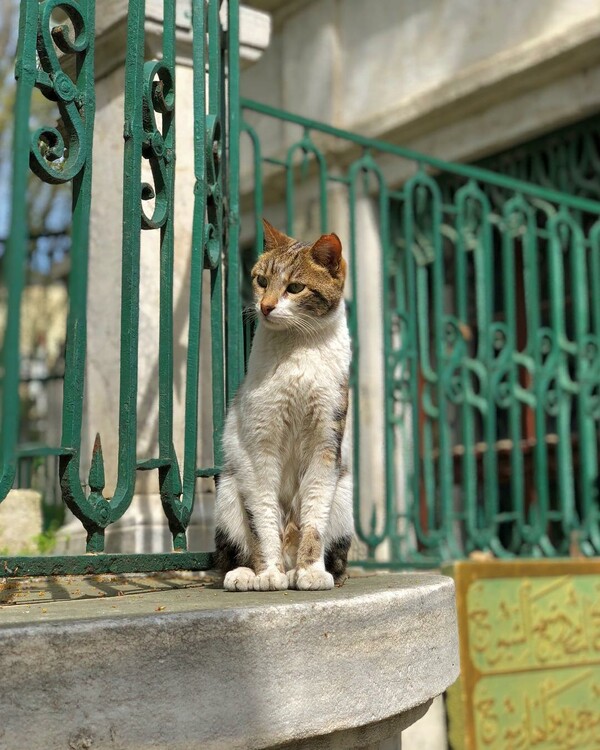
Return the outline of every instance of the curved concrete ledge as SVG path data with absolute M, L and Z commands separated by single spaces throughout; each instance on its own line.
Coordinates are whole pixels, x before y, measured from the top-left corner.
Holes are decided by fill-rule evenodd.
M 304 748 L 349 748 L 349 736 L 357 738 L 356 745 L 372 744 L 405 727 L 426 711 L 429 701 L 454 681 L 458 673 L 458 650 L 453 581 L 430 573 L 353 578 L 345 587 L 329 592 L 288 592 L 232 594 L 212 589 L 185 589 L 107 599 L 56 603 L 47 621 L 27 623 L 17 611 L 23 607 L 4 608 L 0 620 L 0 658 L 6 709 L 0 729 L 0 748 L 26 747 L 30 750 L 50 750 L 54 748 L 208 750 L 254 749 L 278 746 Z

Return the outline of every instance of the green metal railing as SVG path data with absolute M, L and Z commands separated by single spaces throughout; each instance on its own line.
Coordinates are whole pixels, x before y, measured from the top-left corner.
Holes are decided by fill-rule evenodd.
M 10 231 L 1 266 L 6 315 L 1 361 L 0 501 L 14 485 L 18 464 L 32 455 L 57 459 L 63 500 L 87 531 L 87 555 L 55 557 L 0 557 L 0 575 L 209 568 L 211 552 L 188 552 L 186 539 L 198 480 L 219 474 L 221 433 L 227 404 L 241 380 L 252 331 L 242 327 L 242 270 L 262 248 L 261 216 L 282 209 L 289 234 L 336 231 L 344 238 L 351 271 L 347 304 L 354 345 L 352 388 L 356 530 L 360 545 L 355 561 L 367 566 L 432 566 L 481 548 L 502 557 L 565 555 L 574 547 L 585 555 L 600 554 L 598 439 L 600 401 L 600 201 L 564 193 L 476 167 L 449 163 L 239 98 L 238 1 L 228 0 L 225 29 L 220 0 L 192 0 L 194 159 L 195 177 L 183 426 L 174 422 L 174 353 L 175 2 L 164 0 L 163 58 L 145 61 L 144 0 L 129 0 L 125 92 L 120 360 L 117 485 L 111 498 L 106 497 L 101 437 L 96 438 L 88 477 L 81 470 L 86 344 L 94 111 L 94 0 L 22 0 L 18 50 Z M 72 186 L 72 238 L 61 440 L 55 445 L 29 447 L 19 444 L 19 346 L 21 310 L 28 258 L 28 183 L 31 168 L 37 180 Z M 155 232 L 160 239 L 160 281 L 158 375 L 158 448 L 156 456 L 138 458 L 137 403 L 139 351 L 140 231 Z M 105 530 L 130 508 L 139 471 L 157 471 L 162 505 L 173 539 L 173 552 L 161 555 L 104 554 Z M 29 130 L 34 88 L 56 103 L 62 124 Z M 210 372 L 201 355 L 203 278 L 210 277 Z M 211 379 L 212 435 L 200 434 L 198 420 L 201 378 Z M 211 466 L 198 466 L 198 439 L 209 441 L 214 457 Z M 240 180 L 240 144 L 251 150 Z M 150 165 L 153 185 L 142 182 L 142 163 Z M 181 457 L 174 448 L 174 434 L 184 433 Z M 262 132 L 270 122 L 268 148 Z M 368 464 L 380 461 L 379 474 Z
M 597 114 L 587 119 L 542 136 L 534 140 L 487 158 L 480 162 L 480 166 L 546 187 L 579 196 L 596 200 L 600 199 L 600 118 Z
M 254 199 L 244 208 L 257 219 L 265 211 L 263 196 L 269 194 L 272 211 L 282 204 L 289 234 L 294 234 L 317 203 L 313 231 L 336 231 L 346 238 L 351 270 L 349 317 L 354 344 L 352 387 L 356 531 L 364 546 L 360 565 L 430 566 L 483 549 L 500 557 L 566 555 L 574 546 L 586 556 L 600 553 L 598 442 L 600 402 L 600 203 L 548 189 L 476 167 L 448 163 L 243 99 L 244 130 L 249 137 Z M 361 315 L 360 305 L 371 306 L 381 317 L 380 368 L 384 371 L 382 408 L 386 412 L 381 435 L 370 427 L 372 404 L 364 408 L 363 350 L 375 334 Z M 370 500 L 378 488 L 362 483 L 363 453 L 379 442 L 383 454 L 380 503 Z M 362 195 L 371 203 L 377 229 L 366 245 L 359 245 L 360 220 L 357 207 Z M 380 278 L 380 293 L 367 300 L 360 293 L 365 256 L 372 256 L 370 271 Z M 270 120 L 268 147 L 260 142 L 265 120 Z M 285 134 L 279 146 L 271 141 L 273 132 Z
M 112 498 L 104 497 L 104 464 L 100 436 L 96 438 L 87 482 L 80 470 L 86 348 L 91 171 L 95 106 L 94 57 L 95 0 L 22 0 L 16 68 L 17 86 L 15 107 L 10 231 L 2 264 L 2 279 L 7 301 L 0 376 L 2 432 L 0 444 L 0 501 L 6 497 L 15 480 L 18 462 L 30 453 L 58 457 L 62 499 L 87 530 L 87 553 L 102 553 L 106 528 L 124 515 L 133 499 L 138 471 L 158 471 L 162 505 L 177 554 L 153 555 L 88 554 L 83 556 L 2 558 L 0 565 L 6 575 L 203 568 L 210 564 L 210 554 L 186 552 L 186 531 L 194 505 L 196 478 L 216 475 L 220 456 L 215 449 L 215 466 L 198 467 L 197 458 L 202 279 L 205 268 L 211 279 L 211 329 L 214 444 L 218 447 L 228 393 L 233 393 L 242 374 L 242 333 L 238 283 L 237 146 L 228 150 L 227 143 L 238 143 L 238 0 L 228 1 L 226 34 L 220 19 L 220 0 L 192 0 L 194 87 L 195 176 L 184 453 L 182 472 L 173 445 L 173 292 L 175 146 L 175 2 L 165 0 L 162 60 L 145 60 L 145 0 L 130 0 L 128 5 L 125 77 L 121 315 L 117 484 Z M 19 344 L 21 307 L 27 262 L 28 233 L 27 192 L 30 166 L 38 179 L 50 183 L 69 183 L 72 189 L 72 245 L 66 344 L 61 444 L 31 448 L 19 445 Z M 158 455 L 141 460 L 137 457 L 137 418 L 140 264 L 140 230 L 157 232 L 160 236 L 160 263 Z M 62 127 L 47 126 L 30 133 L 29 122 L 33 92 L 36 88 L 57 105 Z M 149 162 L 154 185 L 142 182 L 142 161 Z M 232 72 L 225 86 L 226 65 Z

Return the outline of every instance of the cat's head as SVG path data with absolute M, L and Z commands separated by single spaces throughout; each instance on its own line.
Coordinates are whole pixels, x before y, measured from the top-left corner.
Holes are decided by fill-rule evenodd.
M 300 242 L 280 232 L 263 219 L 265 243 L 263 252 L 252 270 L 252 280 L 258 318 L 270 329 L 313 330 L 328 320 L 331 313 L 337 309 L 342 301 L 347 267 L 342 255 L 342 245 L 336 234 L 323 235 L 313 243 Z

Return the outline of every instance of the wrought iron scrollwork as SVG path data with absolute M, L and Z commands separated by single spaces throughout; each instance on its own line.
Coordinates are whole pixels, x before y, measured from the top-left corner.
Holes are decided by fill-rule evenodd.
M 432 206 L 434 199 L 431 188 L 432 182 L 423 175 L 422 180 L 417 183 L 414 190 L 413 208 L 415 221 L 414 240 L 412 249 L 417 265 L 422 266 L 433 264 L 435 258 L 435 249 L 432 241 L 435 230 Z
M 169 199 L 166 174 L 167 166 L 174 158 L 174 153 L 165 145 L 165 139 L 169 130 L 173 125 L 174 99 L 174 83 L 171 71 L 163 62 L 149 61 L 144 64 L 143 140 L 142 154 L 150 163 L 154 185 L 144 182 L 141 187 L 141 213 L 142 229 L 154 229 L 162 227 L 169 217 Z M 152 213 L 148 215 L 144 209 L 144 202 L 153 199 L 155 203 Z M 162 114 L 162 129 L 157 128 L 156 113 Z
M 43 181 L 54 184 L 70 182 L 80 171 L 86 160 L 85 106 L 87 93 L 63 71 L 57 52 L 57 48 L 66 55 L 76 55 L 75 69 L 79 69 L 81 60 L 87 53 L 90 42 L 85 20 L 79 5 L 73 0 L 44 0 L 39 6 L 38 16 L 37 47 L 40 66 L 37 72 L 36 85 L 49 100 L 56 101 L 60 114 L 60 120 L 58 126 L 42 126 L 32 133 L 30 145 L 30 168 Z M 58 8 L 64 12 L 72 25 L 72 30 L 67 23 L 51 25 L 51 16 Z
M 220 260 L 221 250 L 221 241 L 223 230 L 223 214 L 224 208 L 222 191 L 220 181 L 220 176 L 222 156 L 222 137 L 219 119 L 213 115 L 207 115 L 206 120 L 205 145 L 206 175 L 206 203 L 207 219 L 204 266 L 206 268 L 215 269 Z

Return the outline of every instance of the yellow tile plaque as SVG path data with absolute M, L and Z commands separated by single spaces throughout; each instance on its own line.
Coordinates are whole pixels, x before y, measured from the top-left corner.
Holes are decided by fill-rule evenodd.
M 447 571 L 455 578 L 460 642 L 461 677 L 448 696 L 451 746 L 458 750 L 600 750 L 600 558 L 564 560 L 459 562 Z

